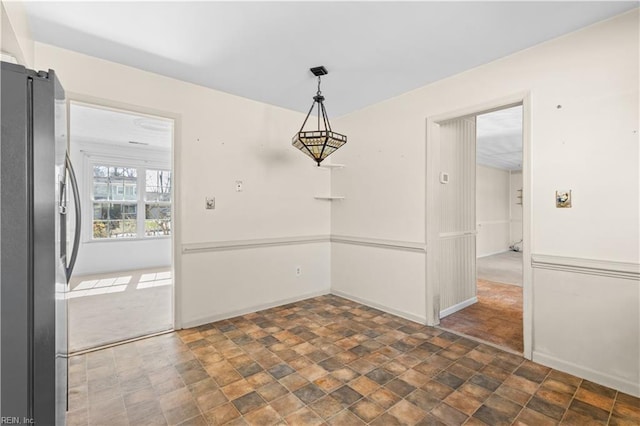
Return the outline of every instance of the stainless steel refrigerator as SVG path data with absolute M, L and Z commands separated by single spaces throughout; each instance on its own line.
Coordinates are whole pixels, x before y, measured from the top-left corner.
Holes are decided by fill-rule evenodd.
M 66 293 L 79 242 L 80 220 L 77 186 L 67 153 L 67 109 L 64 92 L 53 71 L 32 71 L 18 65 L 2 62 L 0 76 L 1 80 L 0 215 L 0 333 L 0 414 L 6 423 L 34 423 L 38 425 L 64 425 L 67 405 L 67 329 Z M 73 230 L 74 236 L 67 239 L 68 230 Z M 69 212 L 69 203 L 75 207 Z M 74 222 L 68 226 L 71 216 Z

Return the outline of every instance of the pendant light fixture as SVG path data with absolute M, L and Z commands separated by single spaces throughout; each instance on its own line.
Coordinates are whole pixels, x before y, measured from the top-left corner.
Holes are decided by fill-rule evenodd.
M 318 87 L 316 95 L 313 98 L 313 102 L 309 111 L 300 129 L 294 136 L 292 140 L 292 145 L 297 148 L 310 157 L 320 166 L 321 162 L 347 142 L 347 136 L 332 131 L 324 105 L 324 98 L 320 91 L 321 76 L 329 73 L 324 66 L 320 66 L 309 69 L 318 79 Z M 304 127 L 317 103 L 317 130 L 313 130 L 305 131 Z

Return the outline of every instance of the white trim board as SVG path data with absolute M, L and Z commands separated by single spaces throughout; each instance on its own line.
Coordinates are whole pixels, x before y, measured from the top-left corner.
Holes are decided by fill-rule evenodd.
M 593 259 L 576 258 L 541 254 L 532 254 L 531 259 L 531 264 L 534 269 L 545 269 L 602 276 L 617 278 L 636 280 L 640 280 L 640 264 L 636 263 L 632 263 Z
M 330 236 L 315 235 L 317 236 L 286 237 L 280 238 L 270 238 L 250 240 L 221 241 L 217 242 L 193 243 L 182 244 L 182 254 L 189 254 L 214 251 L 222 251 L 242 249 L 261 248 L 268 247 L 307 244 L 330 242 Z
M 362 304 L 396 316 L 418 323 L 424 325 L 426 324 L 426 318 L 418 315 L 399 310 L 386 306 L 380 304 L 372 301 L 355 296 L 349 294 L 338 290 L 331 289 L 330 293 L 337 296 Z
M 386 249 L 391 249 L 416 252 L 426 253 L 426 244 L 419 242 L 415 242 L 392 240 L 377 239 L 339 235 L 331 235 L 331 242 L 345 244 L 364 246 Z
M 478 302 L 477 296 L 468 299 L 440 311 L 440 319 L 441 319 L 463 309 Z
M 386 249 L 390 249 L 422 253 L 426 253 L 426 247 L 425 243 L 404 241 L 376 239 L 358 237 L 335 235 L 312 235 L 307 236 L 272 238 L 249 240 L 218 241 L 199 243 L 190 243 L 182 244 L 182 254 L 189 254 L 214 251 L 222 251 L 242 249 L 263 248 L 267 247 L 330 242 Z
M 206 324 L 240 316 L 288 304 L 293 303 L 312 298 L 330 294 L 329 288 L 314 292 L 308 293 L 293 297 L 255 305 L 244 308 L 202 317 L 187 321 L 183 321 L 182 328 L 191 328 Z
M 532 360 L 535 362 L 573 375 L 582 378 L 613 388 L 640 398 L 640 385 L 624 378 L 608 375 L 573 363 L 567 362 L 552 356 L 534 350 Z

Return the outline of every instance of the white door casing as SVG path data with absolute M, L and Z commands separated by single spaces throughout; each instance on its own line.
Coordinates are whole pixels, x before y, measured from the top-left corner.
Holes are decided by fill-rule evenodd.
M 498 98 L 483 103 L 428 117 L 426 121 L 426 163 L 425 186 L 426 191 L 425 204 L 425 237 L 427 252 L 425 277 L 426 281 L 425 286 L 427 325 L 434 326 L 439 324 L 441 306 L 441 298 L 439 281 L 440 249 L 439 251 L 441 209 L 440 204 L 440 173 L 442 169 L 440 162 L 441 138 L 441 124 L 447 121 L 473 116 L 522 104 L 523 108 L 523 156 L 522 160 L 523 188 L 522 236 L 523 240 L 523 333 L 524 347 L 523 356 L 528 359 L 532 358 L 533 344 L 532 292 L 531 241 L 532 230 L 531 179 L 531 94 L 527 91 Z M 473 168 L 475 172 L 475 162 Z

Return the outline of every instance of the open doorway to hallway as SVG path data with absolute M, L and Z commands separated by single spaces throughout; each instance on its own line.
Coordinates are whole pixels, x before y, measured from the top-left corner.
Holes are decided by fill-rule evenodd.
M 522 165 L 522 105 L 475 115 L 476 162 L 475 167 L 475 217 L 476 295 L 471 304 L 441 316 L 441 327 L 495 344 L 519 353 L 523 353 L 523 256 L 522 206 L 523 194 Z
M 77 352 L 173 329 L 172 224 L 173 179 L 172 166 L 173 120 L 76 102 L 70 102 L 70 151 L 76 170 L 83 213 L 79 254 L 68 294 L 69 352 Z

